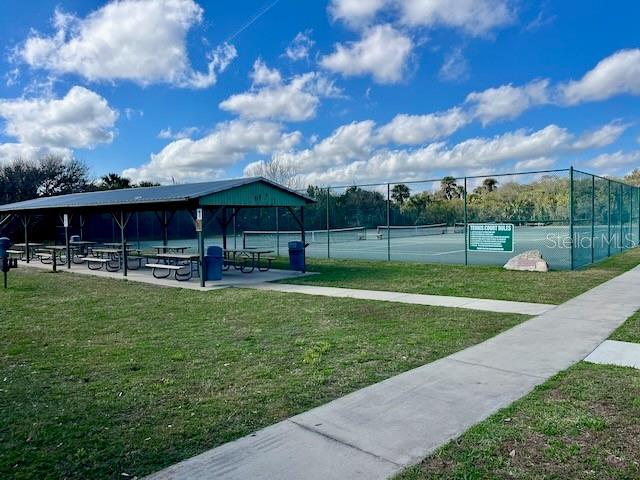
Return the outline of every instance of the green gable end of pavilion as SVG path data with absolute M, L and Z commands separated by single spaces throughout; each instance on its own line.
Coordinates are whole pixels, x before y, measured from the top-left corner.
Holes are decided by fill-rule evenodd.
M 202 197 L 198 200 L 201 206 L 227 206 L 244 207 L 261 206 L 263 207 L 278 206 L 300 207 L 312 202 L 293 192 L 282 189 L 270 183 L 260 181 L 243 185 Z

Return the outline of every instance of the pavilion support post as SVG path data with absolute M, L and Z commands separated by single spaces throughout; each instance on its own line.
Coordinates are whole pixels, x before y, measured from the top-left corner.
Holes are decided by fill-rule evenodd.
M 13 216 L 12 214 L 5 214 L 7 215 L 2 215 L 2 217 L 0 219 L 0 231 L 1 231 L 8 225 L 11 220 Z
M 120 229 L 121 245 L 121 260 L 123 271 L 123 276 L 127 278 L 128 272 L 127 247 L 126 240 L 126 233 L 125 231 L 128 223 L 131 217 L 131 213 L 128 212 L 126 213 L 122 210 L 116 213 L 111 213 L 114 220 L 118 225 Z
M 171 220 L 175 213 L 176 212 L 169 212 L 166 210 L 159 211 L 161 212 L 155 211 L 156 217 L 157 217 L 162 229 L 163 241 L 163 245 L 166 246 L 168 245 L 168 226 Z
M 163 246 L 167 246 L 168 244 L 168 224 L 167 211 L 163 209 L 162 215 L 162 219 L 163 239 Z
M 71 249 L 69 239 L 69 223 L 71 220 L 71 216 L 68 214 L 63 214 L 63 224 L 65 236 L 66 255 L 66 259 L 67 269 L 71 269 Z
M 80 214 L 79 217 L 79 232 L 80 240 L 84 240 L 84 227 L 86 220 L 85 216 L 82 214 Z
M 228 224 L 227 217 L 227 211 L 225 206 L 222 211 L 222 220 L 221 224 L 222 228 L 223 248 L 223 250 L 227 250 L 227 228 Z
M 205 215 L 206 209 L 202 208 L 202 221 L 201 228 L 199 228 L 197 232 L 198 240 L 199 266 L 199 270 L 200 286 L 205 288 L 205 279 L 204 256 L 204 235 Z
M 31 221 L 31 216 L 27 214 L 19 216 L 24 229 L 25 258 L 27 264 L 30 262 L 30 253 L 29 240 L 28 235 L 29 225 Z
M 305 273 L 306 269 L 306 235 L 304 225 L 304 207 L 300 206 L 300 222 L 301 234 L 301 238 L 303 245 L 303 268 L 302 272 Z
M 233 222 L 234 234 L 235 236 L 235 220 L 241 208 L 233 207 L 231 217 L 227 217 L 227 212 L 226 214 L 227 207 L 220 207 L 216 212 L 214 216 L 218 216 L 217 215 L 220 211 L 222 219 L 218 219 L 218 222 L 221 228 L 223 236 L 223 249 L 226 250 L 228 241 L 227 235 L 229 224 Z
M 303 250 L 304 259 L 303 274 L 306 270 L 306 234 L 304 226 L 304 207 L 301 205 L 300 210 L 299 217 L 292 208 L 287 206 L 286 208 L 293 217 L 296 222 L 300 228 L 301 240 L 304 246 L 304 252 Z

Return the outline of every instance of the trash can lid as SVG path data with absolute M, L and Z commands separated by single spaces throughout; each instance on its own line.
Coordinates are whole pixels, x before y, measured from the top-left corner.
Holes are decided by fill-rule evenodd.
M 222 247 L 216 246 L 208 246 L 206 250 L 206 256 L 222 257 L 223 251 Z
M 302 241 L 290 241 L 288 244 L 288 248 L 291 249 L 304 249 L 304 245 Z

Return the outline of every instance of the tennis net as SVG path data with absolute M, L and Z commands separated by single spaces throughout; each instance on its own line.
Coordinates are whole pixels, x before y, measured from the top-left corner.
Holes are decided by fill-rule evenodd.
M 301 231 L 243 231 L 243 248 L 253 248 L 274 247 L 279 241 L 282 246 L 291 241 L 301 240 Z M 305 231 L 305 241 L 309 243 L 327 243 L 328 239 L 333 243 L 348 242 L 353 241 L 366 240 L 367 231 L 365 227 L 352 227 L 348 228 L 325 230 L 313 230 Z
M 446 222 L 441 224 L 421 225 L 407 225 L 377 226 L 377 238 L 387 238 L 390 233 L 391 238 L 399 238 L 420 236 L 439 235 L 447 233 L 447 226 Z
M 455 222 L 453 226 L 453 233 L 460 234 L 460 233 L 464 234 L 465 232 L 465 223 L 457 222 Z

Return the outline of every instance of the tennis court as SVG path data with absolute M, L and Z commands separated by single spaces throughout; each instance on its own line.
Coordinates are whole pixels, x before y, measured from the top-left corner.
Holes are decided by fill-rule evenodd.
M 308 257 L 326 258 L 411 261 L 429 263 L 444 263 L 465 264 L 465 244 L 464 227 L 438 224 L 421 226 L 391 227 L 389 236 L 386 227 L 367 229 L 360 227 L 331 230 L 327 236 L 327 231 L 308 231 L 306 239 L 308 244 L 307 253 Z M 479 252 L 467 251 L 467 263 L 472 264 L 497 264 L 504 263 L 513 256 L 528 250 L 538 249 L 554 269 L 569 269 L 571 264 L 569 238 L 569 226 L 565 225 L 541 226 L 514 226 L 514 252 Z M 300 232 L 246 231 L 241 239 L 247 248 L 271 248 L 285 255 L 288 241 L 300 239 Z

